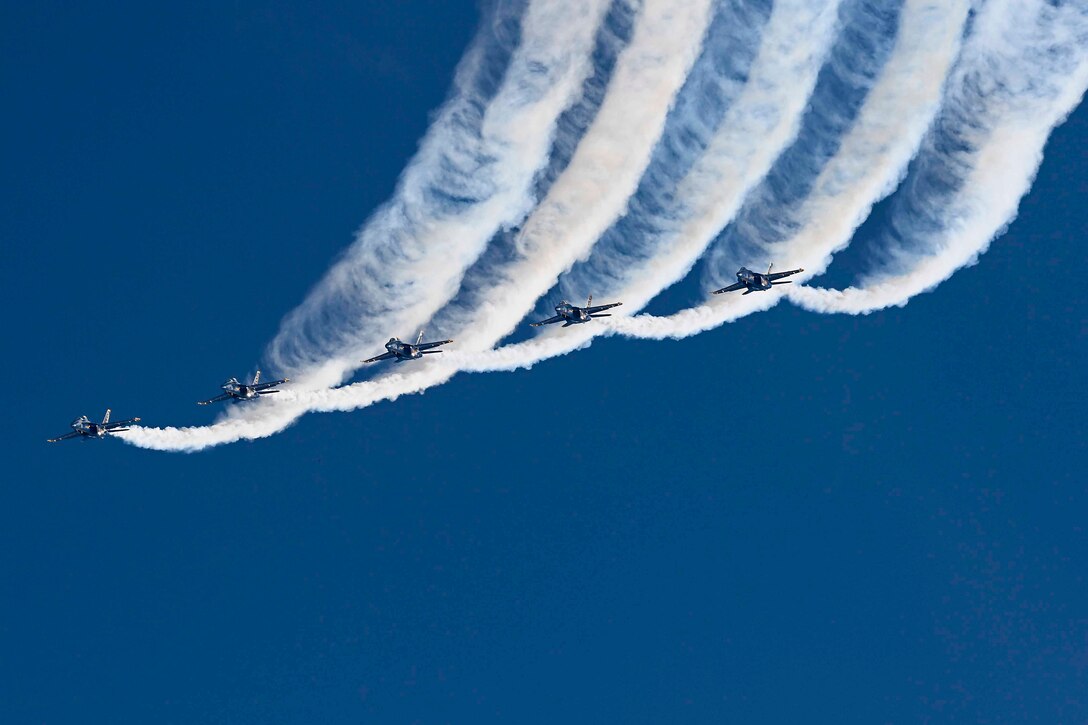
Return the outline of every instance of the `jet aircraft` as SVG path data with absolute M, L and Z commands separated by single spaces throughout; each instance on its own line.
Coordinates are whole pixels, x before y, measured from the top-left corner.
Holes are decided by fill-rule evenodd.
M 603 311 L 622 305 L 622 302 L 596 306 L 592 306 L 592 294 L 583 308 L 573 305 L 565 300 L 555 307 L 556 315 L 540 322 L 530 323 L 532 327 L 537 327 L 564 321 L 563 327 L 588 322 L 595 318 L 611 316 L 611 314 L 599 314 Z
M 85 415 L 79 417 L 70 424 L 74 431 L 56 438 L 48 439 L 48 442 L 55 442 L 80 436 L 83 440 L 92 439 L 100 439 L 113 434 L 130 430 L 124 426 L 140 421 L 139 417 L 118 421 L 110 422 L 111 409 L 107 409 L 101 423 L 94 423 Z
M 423 343 L 424 332 L 421 330 L 414 344 L 404 342 L 395 337 L 390 339 L 385 345 L 387 352 L 380 355 L 363 361 L 365 364 L 394 358 L 398 363 L 410 360 L 420 359 L 425 354 L 437 354 L 444 351 L 431 349 L 453 342 L 453 340 L 445 340 Z
M 211 399 L 203 401 L 198 401 L 197 405 L 204 405 L 227 400 L 247 401 L 256 400 L 261 396 L 281 392 L 269 389 L 289 381 L 289 379 L 284 379 L 261 383 L 260 379 L 261 371 L 257 370 L 252 382 L 248 384 L 243 384 L 233 377 L 221 385 L 223 394 Z
M 754 292 L 770 290 L 772 286 L 791 283 L 791 281 L 775 281 L 784 277 L 804 271 L 803 269 L 797 269 L 784 272 L 772 273 L 773 265 L 771 263 L 766 274 L 754 272 L 742 266 L 736 274 L 738 282 L 724 288 L 716 290 L 712 294 L 719 294 L 738 290 L 746 288 L 744 295 Z

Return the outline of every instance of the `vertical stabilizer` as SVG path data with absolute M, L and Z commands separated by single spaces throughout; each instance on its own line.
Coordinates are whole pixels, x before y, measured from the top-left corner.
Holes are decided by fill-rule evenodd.
M 423 342 L 424 332 L 425 331 L 421 330 L 418 335 L 415 345 L 419 345 Z
M 105 425 L 109 423 L 111 413 L 111 409 L 107 409 L 105 413 L 104 417 L 102 421 L 102 425 Z
M 259 382 L 261 373 L 260 369 L 257 369 L 253 379 L 252 385 L 256 386 Z
M 587 308 L 592 307 L 592 299 L 593 299 L 592 295 L 589 295 L 586 306 Z

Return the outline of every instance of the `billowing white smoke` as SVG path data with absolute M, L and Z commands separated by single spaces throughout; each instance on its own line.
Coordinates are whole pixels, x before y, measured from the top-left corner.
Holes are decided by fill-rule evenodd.
M 509 274 L 491 285 L 493 297 L 508 303 L 494 308 L 473 307 L 461 319 L 465 325 L 478 320 L 469 332 L 486 341 L 478 349 L 490 347 L 556 279 L 558 275 L 589 250 L 593 242 L 622 210 L 645 168 L 673 100 L 700 48 L 697 41 L 707 24 L 710 0 L 676 3 L 671 0 L 645 0 L 631 43 L 621 54 L 601 108 L 570 163 L 529 218 L 518 239 L 520 274 Z M 482 250 L 463 245 L 455 246 L 464 256 L 451 258 L 450 245 L 440 246 L 429 228 L 426 233 L 437 246 L 426 247 L 414 237 L 410 246 L 402 236 L 389 252 L 367 236 L 375 226 L 384 230 L 385 222 L 368 225 L 362 238 L 302 307 L 300 314 L 311 326 L 330 304 L 329 299 L 350 291 L 355 297 L 385 299 L 394 293 L 381 265 L 392 266 L 409 289 L 416 281 L 460 279 L 466 265 Z M 369 390 L 376 387 L 395 395 L 400 386 L 415 389 L 419 378 L 423 387 L 448 378 L 437 373 L 448 366 L 439 363 L 406 375 L 393 375 L 330 392 L 315 384 L 329 380 L 312 376 L 303 390 L 284 393 L 258 411 L 234 413 L 212 427 L 197 429 L 138 432 L 131 440 L 143 445 L 191 448 L 238 439 L 251 430 L 265 436 L 308 410 L 323 409 L 323 405 L 359 407 L 373 401 Z M 363 355 L 357 339 L 335 339 L 336 355 Z M 300 325 L 289 318 L 286 326 L 295 330 L 290 339 L 308 339 L 304 350 L 310 350 L 314 342 L 297 331 Z M 336 365 L 323 368 L 338 373 L 353 366 L 348 359 L 337 359 Z M 380 316 L 384 325 L 392 325 L 394 316 L 386 309 Z M 417 300 L 398 312 L 405 315 L 421 306 Z M 505 132 L 521 139 L 517 126 L 515 122 Z M 464 213 L 451 223 L 464 226 Z M 458 342 L 472 350 L 472 338 Z M 513 208 L 488 202 L 477 206 Z M 361 401 L 326 404 L 325 400 Z M 487 221 L 502 221 L 495 214 Z M 469 215 L 475 221 L 479 209 Z M 377 338 L 368 344 L 378 347 Z
M 660 137 L 670 108 L 700 49 L 699 39 L 708 23 L 710 0 L 688 0 L 682 4 L 669 0 L 646 0 L 632 39 L 618 59 L 609 88 L 598 113 L 581 140 L 569 164 L 530 215 L 516 238 L 513 254 L 499 266 L 482 269 L 481 291 L 462 304 L 452 304 L 438 318 L 439 329 L 456 336 L 460 349 L 479 351 L 490 349 L 518 323 L 541 295 L 554 285 L 561 274 L 589 253 L 594 243 L 623 212 L 649 162 L 654 147 Z
M 389 330 L 415 330 L 455 295 L 462 276 L 499 228 L 516 223 L 533 207 L 532 181 L 546 161 L 558 116 L 575 101 L 589 70 L 595 32 L 608 5 L 607 0 L 531 0 L 520 25 L 520 43 L 510 59 L 501 85 L 491 100 L 475 78 L 494 69 L 479 66 L 490 61 L 485 51 L 492 37 L 484 33 L 457 73 L 453 95 L 440 113 L 400 181 L 393 199 L 377 212 L 360 231 L 355 242 L 283 324 L 267 355 L 275 368 L 289 373 L 305 387 L 323 387 L 341 382 L 343 376 L 357 366 L 360 355 L 387 339 Z M 359 321 L 381 318 L 383 330 Z
M 789 291 L 790 301 L 817 312 L 866 313 L 893 305 L 904 305 L 913 296 L 933 288 L 963 266 L 973 263 L 1015 217 L 1020 199 L 1031 188 L 1049 134 L 1078 104 L 1088 86 L 1088 3 L 1066 3 L 1057 6 L 1037 0 L 994 0 L 978 20 L 961 62 L 949 80 L 944 106 L 914 166 L 907 186 L 892 206 L 890 230 L 879 243 L 884 263 L 863 279 L 860 288 L 833 290 L 802 287 Z
M 785 147 L 796 137 L 800 121 L 833 38 L 838 0 L 778 0 L 758 40 L 758 52 L 747 73 L 746 83 L 738 89 L 726 112 L 701 145 L 701 151 L 684 176 L 643 206 L 633 208 L 624 224 L 613 227 L 585 263 L 577 266 L 561 282 L 570 295 L 582 290 L 621 299 L 628 308 L 639 309 L 663 288 L 685 277 L 710 242 L 737 211 L 749 190 L 764 176 Z M 690 135 L 701 131 L 696 117 L 695 129 L 681 128 L 677 135 Z
M 439 209 L 433 219 L 401 218 L 413 241 L 395 237 L 394 252 L 349 254 L 285 327 L 274 348 L 278 360 L 317 367 L 332 359 L 328 378 L 251 406 L 240 406 L 212 426 L 183 429 L 133 429 L 128 440 L 140 446 L 171 450 L 198 450 L 206 446 L 272 435 L 307 411 L 351 410 L 438 385 L 458 372 L 513 369 L 580 348 L 601 332 L 644 337 L 680 337 L 774 304 L 780 293 L 732 297 L 664 318 L 643 315 L 546 333 L 527 342 L 490 350 L 558 276 L 584 255 L 620 214 L 650 160 L 652 148 L 692 57 L 673 34 L 687 33 L 692 45 L 706 22 L 707 5 L 647 0 L 629 45 L 620 56 L 600 109 L 565 169 L 523 227 L 508 264 L 472 269 L 458 298 L 436 320 L 444 332 L 458 330 L 458 346 L 440 359 L 398 367 L 376 379 L 333 389 L 319 387 L 353 366 L 356 355 L 369 355 L 388 333 L 387 316 L 373 342 L 344 324 L 319 336 L 312 325 L 325 314 L 342 323 L 339 297 L 365 300 L 344 306 L 351 314 L 372 315 L 391 299 L 382 264 L 392 264 L 395 290 L 411 289 L 411 271 L 443 266 L 439 278 L 446 287 L 426 304 L 445 304 L 486 242 L 477 237 L 520 220 L 533 173 L 520 150 L 502 158 L 515 170 L 487 169 L 480 178 L 523 182 L 516 194 L 495 185 L 468 206 L 489 209 L 479 214 Z M 848 129 L 834 129 L 836 150 L 817 167 L 807 191 L 781 209 L 788 220 L 784 234 L 767 234 L 745 250 L 819 272 L 848 240 L 874 203 L 896 187 L 936 112 L 986 131 L 949 163 L 959 171 L 952 204 L 934 205 L 932 194 L 915 193 L 899 211 L 898 229 L 928 232 L 903 237 L 886 262 L 915 280 L 928 262 L 957 247 L 958 235 L 986 229 L 986 241 L 1008 220 L 1031 180 L 1046 133 L 1076 102 L 1085 85 L 1083 11 L 1050 8 L 1034 0 L 993 0 L 983 6 L 952 76 L 969 0 L 904 0 L 893 48 Z M 827 21 L 836 3 L 776 0 L 744 86 L 734 90 L 728 111 L 693 147 L 695 156 L 677 161 L 675 207 L 657 211 L 634 242 L 638 254 L 624 256 L 621 244 L 602 244 L 587 264 L 578 266 L 562 284 L 595 286 L 635 309 L 685 274 L 739 210 L 767 204 L 767 197 L 748 193 L 794 136 L 831 33 L 821 38 L 819 19 Z M 430 230 L 463 228 L 478 236 L 458 249 L 458 265 L 448 265 L 447 248 Z M 1019 161 L 1004 170 L 1017 187 L 1002 197 L 995 149 L 1004 140 L 1003 153 Z M 792 290 L 805 305 L 843 304 L 844 294 Z M 964 103 L 957 113 L 958 88 L 973 83 L 997 99 Z M 392 312 L 407 330 L 430 315 L 425 306 Z M 407 183 L 403 180 L 396 200 L 375 219 L 396 229 L 395 208 Z M 924 223 L 911 228 L 914 196 L 923 201 Z M 938 145 L 931 133 L 911 177 Z M 445 162 L 437 153 L 438 170 L 423 166 L 414 173 L 434 179 Z M 644 107 L 632 107 L 633 88 L 645 88 Z M 1035 48 L 1048 48 L 1045 61 L 1027 65 Z M 498 271 L 491 289 L 476 276 L 484 271 Z M 1009 144 L 1028 144 L 1035 151 L 1009 154 Z M 533 162 L 540 168 L 547 153 L 533 145 Z M 522 22 L 523 43 L 530 26 L 528 15 Z M 656 179 L 653 167 L 642 183 Z M 867 0 L 845 0 L 865 8 Z M 950 77 L 943 100 L 941 82 Z M 568 96 L 549 109 L 571 103 Z
M 790 217 L 795 226 L 784 236 L 764 245 L 757 261 L 738 262 L 722 253 L 718 265 L 735 270 L 737 266 L 777 259 L 791 266 L 803 267 L 812 275 L 826 267 L 834 250 L 844 247 L 876 202 L 888 194 L 901 179 L 941 101 L 942 84 L 957 53 L 968 9 L 968 0 L 936 3 L 925 0 L 907 0 L 902 8 L 894 47 L 874 86 L 869 91 L 855 121 L 839 142 L 837 153 L 822 167 L 807 196 L 792 206 L 779 204 L 771 194 L 760 194 L 749 202 L 759 209 L 744 216 L 759 219 Z M 667 317 L 644 315 L 615 321 L 614 329 L 624 336 L 655 339 L 681 338 L 713 328 L 774 305 L 780 297 L 774 292 L 758 295 L 725 295 Z M 744 231 L 749 241 L 760 237 L 759 230 L 749 223 Z M 716 235 L 724 224 L 707 228 L 703 234 Z

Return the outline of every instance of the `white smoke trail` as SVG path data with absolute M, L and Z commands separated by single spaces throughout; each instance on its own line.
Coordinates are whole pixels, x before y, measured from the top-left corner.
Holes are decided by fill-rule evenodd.
M 843 141 L 840 151 L 816 183 L 798 218 L 806 220 L 802 230 L 809 229 L 807 243 L 801 233 L 783 243 L 823 261 L 847 240 L 850 232 L 876 199 L 888 191 L 901 176 L 905 160 L 917 146 L 918 130 L 912 144 L 893 137 L 897 128 L 909 141 L 919 119 L 892 103 L 900 94 L 890 93 L 894 69 L 905 62 L 899 52 L 910 45 L 903 39 L 897 41 L 896 57 L 887 66 L 878 86 L 871 93 L 854 128 Z M 209 438 L 209 429 L 133 430 L 142 438 L 136 444 L 176 450 L 196 450 L 210 445 L 271 435 L 284 427 L 286 422 L 307 411 L 350 410 L 440 384 L 459 371 L 503 370 L 529 366 L 535 362 L 588 344 L 595 331 L 589 327 L 566 330 L 564 335 L 544 335 L 529 342 L 489 351 L 454 350 L 443 361 L 431 361 L 408 372 L 332 390 L 310 391 L 285 391 L 280 400 L 268 401 L 244 416 L 234 412 L 218 424 Z M 717 313 L 718 322 L 772 305 L 779 297 L 770 293 L 730 299 L 723 306 L 730 314 Z M 931 68 L 938 87 L 944 71 L 938 71 L 936 59 L 933 66 L 918 65 L 909 80 L 899 79 L 900 90 L 907 90 L 922 107 L 931 96 L 926 83 L 914 83 L 920 77 L 931 77 L 920 69 Z M 960 10 L 964 6 L 907 0 L 900 32 L 905 39 L 909 7 Z M 848 220 L 829 227 L 834 233 L 818 237 L 815 224 L 837 214 Z M 1077 93 L 1057 94 L 1053 100 L 1058 109 L 1076 102 Z M 945 65 L 954 53 L 959 26 L 952 21 L 951 45 Z M 916 49 L 913 58 L 939 58 L 942 54 L 931 47 L 928 53 Z M 659 317 L 672 327 L 656 337 L 674 336 L 675 319 Z M 866 163 L 848 163 L 854 158 L 872 161 L 873 172 L 865 173 Z M 1065 78 L 1035 84 L 1065 87 Z M 1057 43 L 1050 46 L 1058 55 L 1069 50 Z M 978 180 L 969 174 L 964 180 L 964 190 Z M 615 327 L 621 330 L 630 320 L 616 320 Z M 1071 75 L 1080 79 L 1080 61 Z M 978 76 L 986 80 L 986 70 L 975 69 Z M 882 88 L 889 91 L 880 102 Z M 645 337 L 645 329 L 633 333 Z M 932 32 L 931 38 L 946 37 Z M 990 7 L 1007 8 L 993 2 Z
M 455 294 L 462 276 L 498 229 L 517 222 L 532 206 L 532 181 L 546 161 L 557 118 L 574 100 L 589 72 L 595 30 L 609 4 L 606 0 L 532 0 L 522 20 L 520 44 L 513 54 L 500 89 L 490 101 L 471 83 L 474 68 L 481 62 L 477 48 L 457 76 L 454 98 L 446 104 L 399 183 L 393 200 L 376 213 L 360 232 L 356 240 L 299 307 L 285 319 L 267 354 L 274 366 L 315 387 L 334 384 L 356 366 L 359 353 L 385 339 L 386 331 L 360 325 L 360 320 L 382 318 L 392 330 L 415 329 Z
M 621 53 L 606 98 L 570 163 L 530 217 L 518 240 L 519 257 L 501 280 L 495 279 L 488 287 L 490 303 L 453 316 L 467 332 L 459 342 L 464 349 L 488 349 L 518 321 L 533 301 L 553 284 L 558 275 L 586 253 L 600 234 L 619 214 L 645 168 L 674 97 L 699 50 L 698 39 L 707 25 L 710 0 L 646 0 L 630 45 Z M 356 408 L 374 401 L 371 390 L 388 389 L 394 395 L 401 385 L 412 389 L 417 378 L 431 379 L 448 365 L 438 363 L 411 375 L 392 375 L 328 392 L 310 384 L 310 390 L 284 394 L 258 411 L 231 412 L 224 421 L 202 429 L 142 429 L 126 439 L 138 445 L 188 449 L 250 437 L 246 430 L 258 437 L 285 426 L 307 410 L 322 409 L 325 400 L 348 399 L 360 401 L 332 404 Z M 361 243 L 352 248 L 356 251 L 318 288 L 324 306 L 326 288 L 341 294 L 346 288 L 366 297 L 369 283 L 386 270 L 361 256 L 375 254 L 370 245 Z M 426 275 L 428 259 L 419 248 L 410 259 L 412 272 Z M 451 267 L 448 251 L 431 249 L 429 265 Z M 341 284 L 340 275 L 357 275 L 359 268 L 375 274 Z M 382 314 L 383 323 L 389 323 L 389 314 Z
M 621 299 L 628 308 L 639 309 L 664 288 L 685 276 L 717 233 L 733 217 L 749 190 L 766 175 L 775 159 L 796 136 L 802 114 L 833 39 L 838 1 L 778 0 L 763 32 L 759 52 L 749 71 L 748 80 L 707 143 L 704 152 L 669 194 L 676 201 L 648 221 L 640 220 L 623 228 L 622 239 L 596 247 L 588 262 L 575 268 L 563 280 L 564 289 L 585 289 Z
M 935 287 L 962 266 L 973 264 L 1015 217 L 1020 200 L 1033 184 L 1048 135 L 1078 104 L 1088 85 L 1088 4 L 1082 2 L 1060 5 L 1024 0 L 1006 0 L 992 4 L 1002 12 L 988 13 L 978 19 L 965 61 L 949 81 L 945 110 L 928 139 L 905 197 L 892 207 L 892 232 L 882 239 L 887 260 L 883 268 L 867 276 L 861 289 L 834 290 L 800 287 L 789 292 L 790 301 L 813 311 L 863 313 L 905 303 L 912 297 Z
M 465 303 L 452 305 L 441 313 L 436 324 L 445 334 L 455 335 L 460 349 L 488 350 L 511 331 L 540 296 L 553 286 L 561 274 L 589 253 L 596 240 L 623 212 L 648 164 L 675 98 L 699 51 L 701 38 L 709 20 L 710 0 L 647 0 L 631 40 L 618 59 L 607 94 L 568 165 L 527 220 L 515 242 L 512 258 L 481 271 L 480 292 Z
M 940 104 L 942 84 L 958 52 L 968 9 L 968 1 L 908 0 L 902 7 L 895 46 L 875 86 L 869 92 L 855 122 L 840 143 L 839 148 L 812 185 L 812 191 L 792 214 L 801 223 L 786 239 L 768 246 L 767 255 L 805 268 L 812 275 L 826 267 L 833 252 L 844 247 L 876 202 L 888 194 L 903 176 Z M 774 291 L 755 295 L 725 295 L 667 317 L 644 315 L 614 321 L 613 329 L 624 336 L 650 339 L 683 338 L 772 307 L 781 297 Z M 721 227 L 710 226 L 704 233 L 715 234 Z

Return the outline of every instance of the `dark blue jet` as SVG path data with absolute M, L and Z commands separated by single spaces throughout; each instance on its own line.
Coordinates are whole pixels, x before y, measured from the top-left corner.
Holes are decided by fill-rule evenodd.
M 289 381 L 289 379 L 283 379 L 262 383 L 260 381 L 261 371 L 257 370 L 252 382 L 248 384 L 242 384 L 235 378 L 231 378 L 220 386 L 224 393 L 212 399 L 197 402 L 199 406 L 227 400 L 234 400 L 243 402 L 255 400 L 264 395 L 279 393 L 281 391 L 269 389 Z
M 784 277 L 804 271 L 803 269 L 797 269 L 784 272 L 772 273 L 773 265 L 771 263 L 766 274 L 754 272 L 742 266 L 735 275 L 739 281 L 725 288 L 715 290 L 712 294 L 718 294 L 735 291 L 746 288 L 744 295 L 754 292 L 770 290 L 774 285 L 788 284 L 792 281 L 775 281 Z
M 425 354 L 437 354 L 443 352 L 439 350 L 433 350 L 433 348 L 453 342 L 453 340 L 446 340 L 423 343 L 424 332 L 421 330 L 414 344 L 404 342 L 395 337 L 390 339 L 385 345 L 387 352 L 380 355 L 363 361 L 365 364 L 394 358 L 398 363 L 422 358 Z
M 92 439 L 102 439 L 109 435 L 126 431 L 126 426 L 140 421 L 140 417 L 119 421 L 110 422 L 111 409 L 107 409 L 101 423 L 92 423 L 86 415 L 80 416 L 70 424 L 74 431 L 56 438 L 48 439 L 48 442 L 55 442 L 80 436 L 83 440 Z
M 588 322 L 595 318 L 611 316 L 610 314 L 599 314 L 603 311 L 622 305 L 622 302 L 596 306 L 592 306 L 592 294 L 588 300 L 586 307 L 578 307 L 564 300 L 554 308 L 557 314 L 552 317 L 542 321 L 530 324 L 535 327 L 561 322 L 564 322 L 563 327 Z

